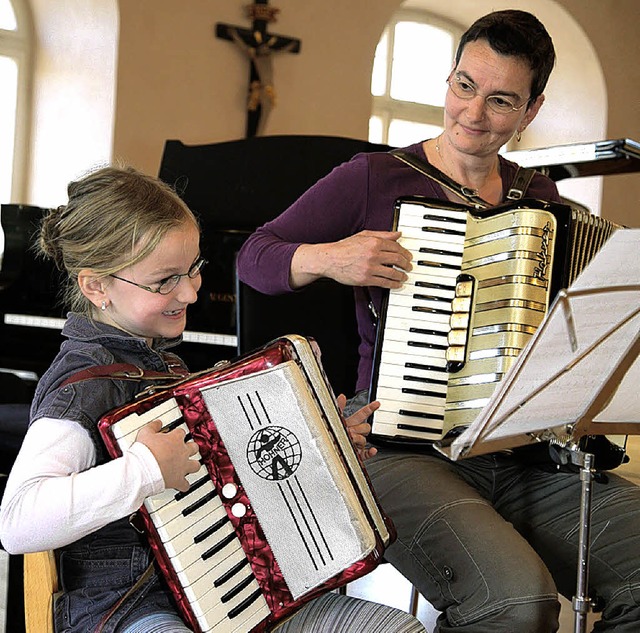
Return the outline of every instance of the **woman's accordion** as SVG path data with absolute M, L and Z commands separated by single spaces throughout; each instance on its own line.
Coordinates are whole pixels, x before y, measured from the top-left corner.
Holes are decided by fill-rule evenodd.
M 399 290 L 391 290 L 382 305 L 370 395 L 382 403 L 372 418 L 372 437 L 395 442 L 434 442 L 455 434 L 473 422 L 544 319 L 558 290 L 568 287 L 618 226 L 585 210 L 529 198 L 484 209 L 475 209 L 463 204 L 408 196 L 397 201 L 393 228 L 402 232 L 400 243 L 413 253 L 413 268 L 406 283 Z
M 310 599 L 367 573 L 380 563 L 384 549 L 395 537 L 393 526 L 380 509 L 359 458 L 353 448 L 339 410 L 310 340 L 290 335 L 277 340 L 259 350 L 156 391 L 103 416 L 98 426 L 113 458 L 132 445 L 140 427 L 159 417 L 167 429 L 182 426 L 199 447 L 200 471 L 188 477 L 192 486 L 186 494 L 170 489 L 146 500 L 141 511 L 151 546 L 187 623 L 196 631 L 231 632 L 263 631 Z

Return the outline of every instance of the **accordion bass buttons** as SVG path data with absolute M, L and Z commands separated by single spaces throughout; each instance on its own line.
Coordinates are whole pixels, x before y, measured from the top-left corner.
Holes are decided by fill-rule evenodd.
M 464 274 L 459 276 L 456 281 L 455 295 L 451 305 L 452 309 L 450 320 L 450 330 L 447 337 L 448 347 L 446 353 L 447 371 L 451 373 L 458 372 L 464 367 L 470 327 L 470 319 L 474 289 L 474 277 Z

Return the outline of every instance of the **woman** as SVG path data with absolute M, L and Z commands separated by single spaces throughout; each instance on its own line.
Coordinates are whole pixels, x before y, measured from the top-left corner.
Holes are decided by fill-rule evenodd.
M 398 243 L 399 233 L 390 230 L 395 199 L 414 195 L 465 203 L 469 198 L 453 191 L 475 195 L 493 206 L 506 200 L 518 167 L 498 154 L 500 148 L 529 125 L 544 102 L 543 92 L 555 61 L 554 46 L 544 26 L 530 13 L 508 9 L 489 14 L 476 21 L 462 36 L 448 81 L 443 134 L 404 149 L 459 185 L 447 188 L 388 153 L 360 154 L 318 182 L 278 218 L 258 229 L 244 245 L 237 260 L 240 279 L 268 295 L 289 292 L 325 276 L 354 287 L 361 344 L 356 403 L 367 402 L 377 321 L 384 289 L 401 287 L 412 267 L 411 254 Z M 380 445 L 378 455 L 366 464 L 380 500 L 398 528 L 398 540 L 385 555 L 440 612 L 438 632 L 547 633 L 558 629 L 558 591 L 570 597 L 575 588 L 581 481 L 577 473 L 559 471 L 545 450 L 494 454 L 451 463 L 429 448 L 399 450 Z M 634 632 L 640 619 L 639 595 L 640 537 L 632 526 L 640 521 L 640 489 L 611 473 L 606 482 L 596 487 L 592 528 L 598 535 L 592 551 L 590 575 L 594 591 L 604 607 L 599 631 Z M 561 202 L 555 183 L 537 172 L 528 186 L 526 197 Z

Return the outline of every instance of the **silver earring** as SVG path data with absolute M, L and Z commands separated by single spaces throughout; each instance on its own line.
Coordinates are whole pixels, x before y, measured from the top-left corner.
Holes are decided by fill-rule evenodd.
M 101 304 L 101 310 L 104 311 L 106 310 L 107 305 L 105 300 L 103 300 Z

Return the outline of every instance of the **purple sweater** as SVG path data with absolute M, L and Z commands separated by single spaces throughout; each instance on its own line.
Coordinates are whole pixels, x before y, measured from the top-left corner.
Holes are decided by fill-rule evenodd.
M 364 230 L 391 230 L 395 200 L 401 196 L 416 195 L 446 200 L 444 192 L 437 183 L 385 152 L 359 154 L 349 161 L 337 167 L 308 190 L 281 215 L 256 230 L 243 245 L 237 259 L 238 276 L 241 280 L 261 292 L 272 295 L 292 292 L 289 282 L 290 261 L 299 244 L 334 242 Z M 356 313 L 361 342 L 359 348 L 360 360 L 358 373 L 357 390 L 369 387 L 376 333 L 368 307 L 369 295 L 379 313 L 384 290 L 377 287 L 370 287 L 367 292 L 362 288 L 355 288 Z M 554 182 L 540 174 L 535 174 L 525 196 L 553 202 L 561 202 Z M 516 172 L 517 165 L 500 157 L 500 168 L 505 198 Z M 426 160 L 421 142 L 404 149 Z

